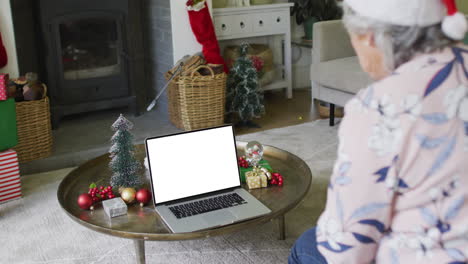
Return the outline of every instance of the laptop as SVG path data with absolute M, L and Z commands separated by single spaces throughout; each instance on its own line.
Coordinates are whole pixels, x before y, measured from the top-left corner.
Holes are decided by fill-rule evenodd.
M 270 213 L 272 211 L 264 205 L 241 186 L 233 127 L 230 125 L 219 127 L 181 133 L 165 136 L 148 138 L 145 142 L 151 181 L 152 193 L 156 211 L 172 232 L 177 233 L 189 232 L 213 228 L 251 219 Z

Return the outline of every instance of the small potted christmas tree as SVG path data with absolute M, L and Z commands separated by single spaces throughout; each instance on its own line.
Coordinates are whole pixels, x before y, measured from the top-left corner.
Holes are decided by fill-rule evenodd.
M 112 145 L 110 149 L 110 154 L 111 160 L 109 165 L 113 173 L 111 180 L 111 186 L 115 188 L 115 189 L 128 187 L 135 188 L 141 185 L 142 181 L 140 175 L 141 164 L 136 159 L 134 155 L 133 136 L 130 131 L 134 125 L 121 114 L 111 127 L 116 132 L 111 139 Z
M 250 120 L 260 117 L 265 111 L 263 101 L 263 94 L 259 89 L 258 73 L 251 59 L 247 56 L 248 48 L 249 48 L 248 44 L 242 44 L 240 47 L 240 57 L 238 57 L 230 71 L 227 82 L 227 104 L 226 102 L 227 113 L 237 113 L 240 119 L 239 125 L 242 125 L 250 127 L 259 127 Z

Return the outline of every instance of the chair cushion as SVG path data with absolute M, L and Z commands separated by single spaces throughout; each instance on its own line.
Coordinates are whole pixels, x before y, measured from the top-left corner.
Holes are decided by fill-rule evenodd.
M 357 56 L 349 57 L 332 60 L 318 63 L 319 64 L 312 64 L 311 69 L 311 80 L 314 81 L 323 86 L 354 94 L 355 94 L 360 90 L 366 87 L 373 82 L 367 73 L 363 72 L 360 65 Z

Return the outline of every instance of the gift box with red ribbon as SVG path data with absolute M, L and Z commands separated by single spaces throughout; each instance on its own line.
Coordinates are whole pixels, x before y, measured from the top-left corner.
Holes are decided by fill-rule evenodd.
M 0 204 L 22 197 L 19 167 L 18 159 L 16 151 L 12 150 L 8 150 L 0 153 Z
M 2 101 L 7 100 L 8 96 L 8 83 L 9 79 L 8 74 L 0 74 L 0 101 Z

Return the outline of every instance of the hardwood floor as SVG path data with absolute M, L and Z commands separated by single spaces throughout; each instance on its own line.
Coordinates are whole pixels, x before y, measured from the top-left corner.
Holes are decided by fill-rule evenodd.
M 265 92 L 265 106 L 266 114 L 260 118 L 251 120 L 261 128 L 236 127 L 236 134 L 246 134 L 270 129 L 295 125 L 307 122 L 313 121 L 319 118 L 314 109 L 311 113 L 311 94 L 310 89 L 295 89 L 293 92 L 293 99 L 287 99 L 283 90 L 269 91 Z

